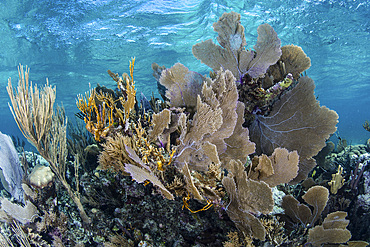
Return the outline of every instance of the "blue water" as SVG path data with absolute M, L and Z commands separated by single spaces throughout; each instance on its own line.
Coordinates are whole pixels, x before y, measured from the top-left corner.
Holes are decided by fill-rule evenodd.
M 128 72 L 128 62 L 131 57 L 136 57 L 134 76 L 137 90 L 149 97 L 156 87 L 151 68 L 152 61 L 168 67 L 179 61 L 192 70 L 206 75 L 210 69 L 195 58 L 191 52 L 192 45 L 207 39 L 217 37 L 211 25 L 225 12 L 235 11 L 241 13 L 241 21 L 245 28 L 248 47 L 252 47 L 256 43 L 258 25 L 268 23 L 276 30 L 283 44 L 294 44 L 300 46 L 311 59 L 312 66 L 306 73 L 316 81 L 316 94 L 321 104 L 337 111 L 340 117 L 338 127 L 340 136 L 354 143 L 363 143 L 370 137 L 370 133 L 362 129 L 362 124 L 366 119 L 370 120 L 370 70 L 370 36 L 369 32 L 370 4 L 369 0 L 333 1 L 329 0 L 243 1 L 205 0 L 158 1 L 139 0 L 135 1 L 73 0 L 56 1 L 34 0 L 0 0 L 0 130 L 8 134 L 20 135 L 7 104 L 8 97 L 5 89 L 9 76 L 15 84 L 17 80 L 17 65 L 21 63 L 30 67 L 32 81 L 44 85 L 46 76 L 50 83 L 57 86 L 57 102 L 62 102 L 68 115 L 71 116 L 78 111 L 75 105 L 76 95 L 89 90 L 89 82 L 93 87 L 98 83 L 112 88 L 116 85 L 106 72 L 108 69 L 119 73 Z

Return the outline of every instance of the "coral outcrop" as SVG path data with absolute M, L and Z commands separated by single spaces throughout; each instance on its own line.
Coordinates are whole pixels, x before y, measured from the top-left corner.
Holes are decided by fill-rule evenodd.
M 46 155 L 52 169 L 78 207 L 82 219 L 101 234 L 93 238 L 98 242 L 113 241 L 112 232 L 120 233 L 114 238 L 128 245 L 150 243 L 154 242 L 147 234 L 145 240 L 137 226 L 164 242 L 163 232 L 170 234 L 171 245 L 175 246 L 177 239 L 189 237 L 193 243 L 206 237 L 195 235 L 200 232 L 189 228 L 182 233 L 171 232 L 167 219 L 163 219 L 157 229 L 154 213 L 157 209 L 163 215 L 172 215 L 181 226 L 194 227 L 188 223 L 191 214 L 218 215 L 218 222 L 233 221 L 232 228 L 240 230 L 240 244 L 262 243 L 267 242 L 271 245 L 280 245 L 287 239 L 294 244 L 293 235 L 286 235 L 284 224 L 297 226 L 299 242 L 315 245 L 346 242 L 350 236 L 347 227 L 346 215 L 339 211 L 328 215 L 321 225 L 317 225 L 331 195 L 326 187 L 312 185 L 304 195 L 300 186 L 292 186 L 302 181 L 317 164 L 313 157 L 326 145 L 326 141 L 336 130 L 338 114 L 319 104 L 314 94 L 314 80 L 301 74 L 312 65 L 310 60 L 299 46 L 291 45 L 281 47 L 281 42 L 273 28 L 268 23 L 258 26 L 258 38 L 253 50 L 245 50 L 246 41 L 239 14 L 232 12 L 223 14 L 213 26 L 218 35 L 218 46 L 210 39 L 193 46 L 193 55 L 214 70 L 209 78 L 191 70 L 179 62 L 167 69 L 154 63 L 152 67 L 163 101 L 153 98 L 149 101 L 142 97 L 141 105 L 137 103 L 133 73 L 135 58 L 130 61 L 130 73 L 121 75 L 107 71 L 119 87 L 116 91 L 98 86 L 84 96 L 77 95 L 78 116 L 86 123 L 86 128 L 95 139 L 94 154 L 99 165 L 93 175 L 85 171 L 83 182 L 79 181 L 79 157 L 77 149 L 72 149 L 75 178 L 68 176 L 67 160 L 65 114 L 60 110 L 56 115 L 51 111 L 49 120 L 45 119 L 48 129 L 33 124 L 50 135 L 43 143 L 36 140 L 46 137 L 40 131 L 32 132 L 17 114 L 20 110 L 17 101 L 23 94 L 14 95 L 10 82 L 8 91 L 12 100 L 15 118 L 28 139 L 45 154 L 42 143 L 49 144 L 54 152 L 52 157 Z M 282 219 L 271 214 L 275 205 L 273 191 L 282 189 L 286 195 L 282 200 Z M 46 85 L 43 93 L 50 96 L 49 106 L 51 110 L 55 99 L 55 89 Z M 82 206 L 82 201 L 91 207 L 91 222 Z M 179 215 L 175 210 L 167 210 L 170 206 L 184 209 Z M 342 178 L 331 183 L 338 193 L 338 181 L 343 182 Z M 109 215 L 109 222 L 100 222 L 103 214 Z M 50 180 L 35 182 L 38 187 L 47 184 Z M 203 221 L 204 217 L 193 217 L 194 222 Z M 81 182 L 84 193 L 83 199 L 79 191 Z M 352 178 L 357 181 L 361 176 L 354 173 Z M 290 189 L 302 197 L 290 195 Z M 28 117 L 30 121 L 36 117 L 36 113 Z M 61 236 L 56 236 L 59 242 L 63 241 Z M 68 184 L 71 180 L 76 190 Z M 335 237 L 336 232 L 344 237 Z M 60 143 L 52 142 L 52 137 Z M 228 234 L 234 239 L 236 234 Z
M 193 46 L 193 55 L 216 71 L 221 68 L 230 70 L 239 81 L 240 85 L 238 86 L 239 100 L 245 104 L 245 125 L 249 127 L 251 139 L 256 145 L 256 154 L 262 154 L 271 155 L 275 148 L 280 147 L 285 148 L 291 151 L 297 150 L 300 162 L 298 176 L 291 182 L 296 183 L 304 179 L 316 164 L 313 158 L 325 145 L 326 139 L 335 132 L 338 116 L 335 112 L 320 106 L 314 95 L 314 81 L 308 77 L 300 77 L 301 73 L 310 67 L 310 60 L 299 46 L 290 45 L 280 48 L 280 41 L 272 27 L 265 23 L 258 27 L 258 39 L 253 51 L 244 49 L 246 42 L 244 34 L 244 28 L 240 23 L 240 15 L 234 12 L 224 13 L 218 22 L 214 23 L 214 30 L 219 33 L 217 39 L 221 47 L 214 44 L 211 39 Z

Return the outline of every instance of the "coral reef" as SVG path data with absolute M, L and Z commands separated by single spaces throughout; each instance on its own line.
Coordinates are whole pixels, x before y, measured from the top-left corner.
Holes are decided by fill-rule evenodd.
M 357 198 L 358 202 L 358 206 L 366 210 L 366 211 L 370 210 L 370 173 L 369 171 L 365 171 L 363 175 L 364 179 L 364 193 L 358 196 Z
M 28 69 L 25 74 L 21 66 L 18 90 L 14 90 L 9 79 L 8 92 L 12 102 L 12 112 L 22 132 L 49 164 L 42 172 L 35 158 L 28 155 L 24 168 L 29 179 L 24 179 L 25 205 L 18 205 L 7 198 L 2 198 L 0 212 L 1 228 L 0 243 L 8 241 L 29 241 L 32 245 L 53 246 L 286 246 L 334 244 L 345 243 L 353 236 L 356 241 L 366 236 L 367 231 L 355 232 L 357 221 L 368 219 L 369 157 L 366 147 L 344 146 L 344 139 L 336 149 L 327 140 L 336 130 L 338 114 L 319 104 L 314 95 L 314 80 L 301 74 L 310 67 L 311 61 L 299 46 L 291 45 L 280 47 L 281 42 L 273 28 L 267 24 L 259 25 L 257 42 L 252 51 L 245 49 L 246 41 L 239 14 L 233 12 L 224 14 L 213 25 L 220 47 L 209 40 L 193 45 L 193 55 L 213 69 L 209 78 L 191 70 L 179 62 L 169 68 L 153 63 L 152 68 L 162 100 L 152 97 L 150 101 L 143 96 L 138 102 L 133 74 L 135 62 L 134 57 L 129 64 L 129 74 L 108 73 L 117 84 L 116 91 L 98 85 L 84 95 L 77 95 L 78 116 L 84 126 L 75 123 L 67 129 L 64 111 L 61 107 L 54 111 L 55 89 L 47 84 L 41 91 L 28 83 Z M 363 215 L 361 219 L 355 219 L 355 215 Z M 316 166 L 315 156 L 321 166 Z

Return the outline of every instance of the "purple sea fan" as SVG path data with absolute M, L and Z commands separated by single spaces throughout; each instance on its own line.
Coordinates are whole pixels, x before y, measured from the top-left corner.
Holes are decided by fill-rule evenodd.
M 263 153 L 270 156 L 276 147 L 284 147 L 290 151 L 297 150 L 299 155 L 299 171 L 298 176 L 292 181 L 296 183 L 306 178 L 308 173 L 316 166 L 316 162 L 312 158 L 326 145 L 325 141 L 330 135 L 336 131 L 336 124 L 338 121 L 338 117 L 337 113 L 319 104 L 314 95 L 314 81 L 308 77 L 301 77 L 295 87 L 281 96 L 279 100 L 275 102 L 270 113 L 266 116 L 260 115 L 255 115 L 255 121 L 249 126 L 251 139 L 256 145 L 256 153 L 259 154 Z
M 246 50 L 244 47 L 246 44 L 244 33 L 244 28 L 240 23 L 240 14 L 233 12 L 229 13 L 224 13 L 217 23 L 213 24 L 215 30 L 218 34 L 217 40 L 221 46 L 216 45 L 211 39 L 197 44 L 193 46 L 192 51 L 194 56 L 210 67 L 215 71 L 217 71 L 221 68 L 224 70 L 230 70 L 236 78 L 240 78 L 240 82 L 242 82 L 242 78 L 247 74 L 254 78 L 263 77 L 270 65 L 275 64 L 279 59 L 282 53 L 280 48 L 281 42 L 273 28 L 268 24 L 263 24 L 259 26 L 257 30 L 258 34 L 257 42 L 253 50 Z
M 281 42 L 273 28 L 268 24 L 262 24 L 257 28 L 258 36 L 257 42 L 254 48 L 256 55 L 251 62 L 249 62 L 247 71 L 246 72 L 253 78 L 261 77 L 265 74 L 269 66 L 276 63 L 280 57 L 282 53 L 280 48 Z M 240 61 L 239 64 L 245 63 L 245 61 Z
M 21 184 L 22 186 L 23 171 L 21 167 L 17 152 L 12 141 L 11 137 L 0 132 L 0 171 L 2 179 L 1 181 L 5 189 L 18 201 L 24 203 L 24 194 Z

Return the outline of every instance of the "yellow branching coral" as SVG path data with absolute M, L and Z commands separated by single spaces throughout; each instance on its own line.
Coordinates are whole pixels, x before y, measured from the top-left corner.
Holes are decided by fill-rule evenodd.
M 136 92 L 134 84 L 133 72 L 134 68 L 135 58 L 133 58 L 131 62 L 130 60 L 130 75 L 131 79 L 128 79 L 128 77 L 124 78 L 126 79 L 126 89 L 127 99 L 124 101 L 121 100 L 121 102 L 125 110 L 125 115 L 126 119 L 128 117 L 131 110 L 133 109 L 136 102 L 135 98 L 136 94 Z
M 121 113 L 121 117 L 124 123 L 127 120 L 131 111 L 134 107 L 136 102 L 136 92 L 134 84 L 133 72 L 134 70 L 135 58 L 131 59 L 129 67 L 130 71 L 130 77 L 127 73 L 123 73 L 122 77 L 119 77 L 119 75 L 114 73 L 109 70 L 108 69 L 108 74 L 117 82 L 117 86 L 121 91 L 124 96 L 125 97 L 120 97 L 120 101 L 124 109 L 124 117 Z
M 331 188 L 330 187 L 330 192 L 333 194 L 337 194 L 338 190 L 344 185 L 345 180 L 342 175 L 343 169 L 339 164 L 337 173 L 333 174 L 332 175 L 332 179 L 328 184 Z
M 128 119 L 130 113 L 134 108 L 136 101 L 136 92 L 135 90 L 133 74 L 135 58 L 130 61 L 130 77 L 125 72 L 121 78 L 116 74 L 108 70 L 109 75 L 116 81 L 119 89 L 121 90 L 122 96 L 118 97 L 114 93 L 98 92 L 94 88 L 84 95 L 86 96 L 78 95 L 76 105 L 81 112 L 86 125 L 86 129 L 93 134 L 96 141 L 99 141 L 106 136 L 115 123 L 123 125 Z M 118 102 L 122 105 L 123 109 L 120 109 Z
M 113 117 L 113 112 L 115 105 L 112 98 L 111 100 L 107 95 L 97 94 L 93 88 L 90 92 L 86 93 L 85 96 L 79 95 L 77 97 L 77 102 L 76 102 L 78 109 L 82 112 L 84 117 L 84 121 L 86 124 L 86 128 L 89 132 L 93 134 L 96 141 L 100 141 L 102 137 L 106 137 L 108 133 L 109 128 L 112 127 L 114 122 Z M 103 100 L 100 105 L 97 101 L 97 99 Z
M 167 153 L 164 147 L 158 147 L 154 144 L 149 141 L 148 136 L 147 130 L 143 128 L 139 120 L 137 124 L 133 126 L 137 134 L 132 137 L 135 145 L 135 148 L 140 155 L 142 162 L 146 164 L 151 164 L 152 168 L 156 168 L 159 172 L 163 172 L 167 166 L 171 164 L 176 150 L 174 147 L 172 151 Z
M 110 135 L 107 139 L 107 142 L 102 145 L 104 149 L 101 153 L 99 157 L 100 168 L 103 169 L 115 172 L 122 172 L 126 175 L 130 175 L 135 180 L 139 183 L 143 183 L 147 186 L 150 182 L 158 188 L 160 193 L 168 199 L 174 199 L 172 193 L 168 191 L 162 182 L 165 169 L 171 162 L 175 151 L 167 155 L 163 147 L 157 147 L 149 142 L 147 139 L 147 129 L 142 128 L 141 124 L 131 127 L 136 130 L 136 136 L 135 133 L 132 137 L 118 133 L 112 137 Z
M 104 149 L 99 156 L 100 169 L 109 170 L 115 172 L 122 172 L 126 175 L 130 175 L 135 180 L 139 183 L 144 183 L 145 186 L 151 183 L 158 188 L 160 193 L 167 198 L 172 200 L 175 197 L 166 188 L 163 183 L 165 175 L 165 173 L 168 173 L 167 169 L 172 162 L 175 154 L 175 148 L 173 148 L 168 152 L 165 148 L 154 143 L 149 140 L 149 128 L 153 125 L 149 123 L 146 127 L 142 125 L 141 118 L 136 123 L 133 121 L 129 121 L 127 128 L 132 130 L 132 134 L 123 134 L 119 132 L 114 135 L 108 137 L 106 143 L 102 144 Z M 147 119 L 151 122 L 153 118 Z

